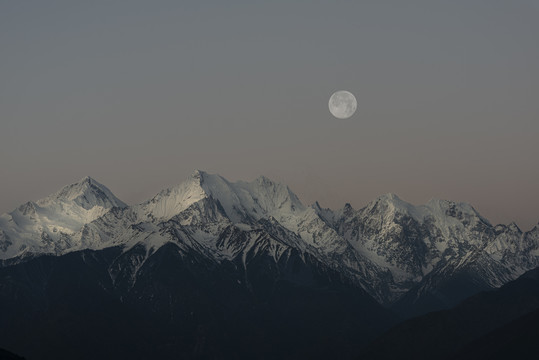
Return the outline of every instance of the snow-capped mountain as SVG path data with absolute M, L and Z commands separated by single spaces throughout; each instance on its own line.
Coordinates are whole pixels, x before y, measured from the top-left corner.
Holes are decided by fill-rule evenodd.
M 369 204 L 364 208 L 354 212 L 350 207 L 337 222 L 339 233 L 351 243 L 355 244 L 355 249 L 376 264 L 391 271 L 396 288 L 390 301 L 405 297 L 408 307 L 422 298 L 433 297 L 436 303 L 418 305 L 421 311 L 432 310 L 454 304 L 466 297 L 480 290 L 497 287 L 516 278 L 526 271 L 539 266 L 539 260 L 537 228 L 527 233 L 514 230 L 514 226 L 493 226 L 469 204 L 434 199 L 423 205 L 415 206 L 403 201 L 393 194 L 385 194 Z
M 0 216 L 0 258 L 5 259 L 23 256 L 27 254 L 42 254 L 51 253 L 60 255 L 73 248 L 72 237 L 85 225 L 97 219 L 115 207 L 127 207 L 124 203 L 114 196 L 108 188 L 88 176 L 76 183 L 66 186 L 57 192 L 43 199 L 33 202 L 27 202 L 11 212 Z
M 514 224 L 493 226 L 469 204 L 434 199 L 423 205 L 412 205 L 391 194 L 382 195 L 361 209 L 355 210 L 349 204 L 338 210 L 323 209 L 318 203 L 306 207 L 288 187 L 263 177 L 250 182 L 231 182 L 218 175 L 195 171 L 187 180 L 178 185 L 162 191 L 148 201 L 128 207 L 113 195 L 108 189 L 91 178 L 87 178 L 35 203 L 30 202 L 0 217 L 0 259 L 15 261 L 29 255 L 50 254 L 60 255 L 84 249 L 97 250 L 120 246 L 125 253 L 134 248 L 145 250 L 137 256 L 132 275 L 136 280 L 137 271 L 148 257 L 167 243 L 176 244 L 184 254 L 195 252 L 213 261 L 239 261 L 245 266 L 249 258 L 263 253 L 277 263 L 284 261 L 292 252 L 316 259 L 366 291 L 382 304 L 389 304 L 398 300 L 413 303 L 433 292 L 443 299 L 446 282 L 464 278 L 478 284 L 477 289 L 497 287 L 539 265 L 539 228 L 523 234 Z M 469 295 L 465 292 L 454 298 Z

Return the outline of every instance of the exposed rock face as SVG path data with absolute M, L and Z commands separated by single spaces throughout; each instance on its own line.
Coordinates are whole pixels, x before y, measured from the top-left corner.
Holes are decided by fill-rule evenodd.
M 42 200 L 27 203 L 10 213 L 0 216 L 0 258 L 9 264 L 44 254 L 61 255 L 80 250 L 100 250 L 116 246 L 128 252 L 132 249 L 144 249 L 136 262 L 141 266 L 150 255 L 170 242 L 187 253 L 196 253 L 213 262 L 229 261 L 244 264 L 246 259 L 259 253 L 269 257 L 276 265 L 293 252 L 303 259 L 310 257 L 364 290 L 382 304 L 395 304 L 396 310 L 417 312 L 446 307 L 477 291 L 500 286 L 539 265 L 539 227 L 524 233 L 514 224 L 493 226 L 468 204 L 434 199 L 424 205 L 414 206 L 391 194 L 381 196 L 358 211 L 348 205 L 339 210 L 324 209 L 317 203 L 310 207 L 303 205 L 294 193 L 286 186 L 261 177 L 251 182 L 230 182 L 219 176 L 196 171 L 185 182 L 163 191 L 142 204 L 127 206 L 113 195 L 107 188 L 90 178 L 85 178 Z

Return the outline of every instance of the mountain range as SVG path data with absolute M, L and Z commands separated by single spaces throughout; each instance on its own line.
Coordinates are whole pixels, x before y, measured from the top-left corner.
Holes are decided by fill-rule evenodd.
M 97 180 L 87 177 L 41 200 L 26 203 L 0 217 L 0 315 L 4 320 L 0 330 L 1 346 L 25 355 L 46 358 L 42 349 L 47 346 L 53 355 L 60 349 L 81 359 L 75 344 L 71 348 L 61 339 L 70 338 L 70 345 L 91 334 L 106 342 L 113 336 L 121 355 L 136 337 L 138 346 L 130 350 L 134 354 L 174 356 L 180 353 L 186 358 L 250 356 L 265 346 L 269 355 L 284 357 L 335 355 L 338 348 L 343 357 L 352 356 L 359 348 L 402 319 L 454 306 L 464 299 L 481 291 L 498 288 L 539 266 L 539 225 L 524 233 L 515 224 L 493 225 L 468 204 L 434 199 L 423 205 L 411 205 L 393 194 L 382 195 L 359 210 L 347 205 L 337 210 L 322 208 L 317 202 L 306 207 L 287 186 L 262 177 L 250 182 L 231 182 L 218 175 L 196 170 L 186 181 L 162 191 L 143 203 L 128 206 Z M 36 333 L 48 333 L 43 343 L 30 346 L 24 336 L 30 325 Z M 63 322 L 68 316 L 88 325 L 81 329 L 74 324 Z M 149 327 L 156 330 L 143 338 L 137 330 Z M 231 345 L 231 337 L 245 340 L 241 347 Z M 104 355 L 96 348 L 94 354 L 86 349 L 89 359 Z
M 88 176 L 37 202 L 27 202 L 11 212 L 0 216 L 0 259 L 6 264 L 45 254 L 60 255 L 79 250 L 99 250 L 120 245 L 126 251 L 136 246 L 145 247 L 148 256 L 166 243 L 175 243 L 216 261 L 245 257 L 248 252 L 268 251 L 276 261 L 293 249 L 312 256 L 355 282 L 382 304 L 393 304 L 400 308 L 412 306 L 417 303 L 427 302 L 436 308 L 454 304 L 469 294 L 455 293 L 452 288 L 458 285 L 473 292 L 477 289 L 496 288 L 539 265 L 539 225 L 524 234 L 515 223 L 493 226 L 469 204 L 433 199 L 424 205 L 414 206 L 391 194 L 382 195 L 361 209 L 355 210 L 348 204 L 336 211 L 321 208 L 318 203 L 308 206 L 303 205 L 295 194 L 286 186 L 261 177 L 252 182 L 230 182 L 218 175 L 195 171 L 185 182 L 160 192 L 148 201 L 128 207 L 106 187 Z

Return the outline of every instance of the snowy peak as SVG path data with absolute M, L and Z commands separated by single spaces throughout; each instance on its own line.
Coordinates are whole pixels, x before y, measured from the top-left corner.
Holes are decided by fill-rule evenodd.
M 486 218 L 482 217 L 479 213 L 473 206 L 468 203 L 462 202 L 457 202 L 445 200 L 435 199 L 431 199 L 425 206 L 429 209 L 432 214 L 436 214 L 438 216 L 447 216 L 461 220 L 468 218 L 468 219 L 473 218 L 490 226 L 490 222 Z
M 311 205 L 311 207 L 320 218 L 325 221 L 328 225 L 333 226 L 335 222 L 336 218 L 340 216 L 342 212 L 335 212 L 328 208 L 322 208 L 317 200 L 315 203 Z
M 305 208 L 294 193 L 287 186 L 272 181 L 265 177 L 260 177 L 251 182 L 240 181 L 236 182 L 231 182 L 217 174 L 210 174 L 197 169 L 187 180 L 176 186 L 162 191 L 149 201 L 142 205 L 143 211 L 150 216 L 157 219 L 167 220 L 179 214 L 194 203 L 206 198 L 210 197 L 218 201 L 229 218 L 236 223 L 251 223 L 263 217 L 270 215 L 282 214 L 305 210 Z
M 226 212 L 233 222 L 246 222 L 255 221 L 261 218 L 274 217 L 279 221 L 305 211 L 306 207 L 302 204 L 296 195 L 285 185 L 272 181 L 265 177 L 260 177 L 251 182 L 247 182 L 239 181 L 234 183 L 230 183 L 225 180 L 223 184 L 217 182 L 207 183 L 207 189 L 214 197 L 220 201 Z
M 204 180 L 204 172 L 197 170 L 185 181 L 173 187 L 163 190 L 148 201 L 138 206 L 139 210 L 138 212 L 149 217 L 156 219 L 167 220 L 177 215 L 195 203 L 209 196 L 202 187 Z
M 35 202 L 27 202 L 11 212 L 0 216 L 0 228 L 1 232 L 0 259 L 15 257 L 28 253 L 60 253 L 67 250 L 73 246 L 69 237 L 76 233 L 85 225 L 99 218 L 114 208 L 123 208 L 127 206 L 120 200 L 106 187 L 90 177 L 85 177 L 78 182 L 66 186 L 49 196 Z
M 387 193 L 380 196 L 373 201 L 368 204 L 367 207 L 368 208 L 387 211 L 409 213 L 415 211 L 415 206 L 401 199 L 395 194 L 391 193 Z
M 283 211 L 287 212 L 304 211 L 305 207 L 296 195 L 292 192 L 288 186 L 271 180 L 263 176 L 250 183 L 237 182 L 238 191 L 245 191 L 249 193 L 251 197 L 264 212 L 269 213 L 276 211 Z
M 515 222 L 511 222 L 508 226 L 509 229 L 513 232 L 519 234 L 523 233 L 522 232 L 521 230 Z
M 97 206 L 104 208 L 121 207 L 126 207 L 126 204 L 117 198 L 107 187 L 88 176 L 75 183 L 66 186 L 57 192 L 37 202 L 38 205 L 44 207 L 59 202 L 73 202 L 87 210 Z
M 510 233 L 514 235 L 518 235 L 522 234 L 522 231 L 515 222 L 511 222 L 511 223 L 507 225 L 503 224 L 499 224 L 494 227 L 495 231 L 497 234 L 502 233 Z
M 490 226 L 488 220 L 484 218 L 468 203 L 436 199 L 432 199 L 423 205 L 414 205 L 403 200 L 394 194 L 389 193 L 380 196 L 369 204 L 364 208 L 359 211 L 365 214 L 381 214 L 387 219 L 392 219 L 404 215 L 408 216 L 421 223 L 428 219 L 436 221 L 448 218 L 452 218 L 456 222 L 464 222 L 469 223 L 472 219 L 476 222 L 480 222 Z
M 26 203 L 19 206 L 16 210 L 25 216 L 32 216 L 36 214 L 37 206 L 34 202 L 33 202 L 30 201 Z
M 380 196 L 376 199 L 372 201 L 364 208 L 359 211 L 365 215 L 373 215 L 378 214 L 385 219 L 390 221 L 396 217 L 403 215 L 406 215 L 411 217 L 418 221 L 422 221 L 426 214 L 425 209 L 413 205 L 401 199 L 396 195 L 392 193 L 388 193 Z

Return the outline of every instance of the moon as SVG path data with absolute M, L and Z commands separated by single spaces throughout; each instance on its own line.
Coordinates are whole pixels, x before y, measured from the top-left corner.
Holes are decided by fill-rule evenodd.
M 357 108 L 357 102 L 355 96 L 351 93 L 347 91 L 341 90 L 342 91 L 337 91 L 330 97 L 329 102 L 329 110 L 334 117 L 341 119 L 346 119 L 352 116 L 355 112 Z

